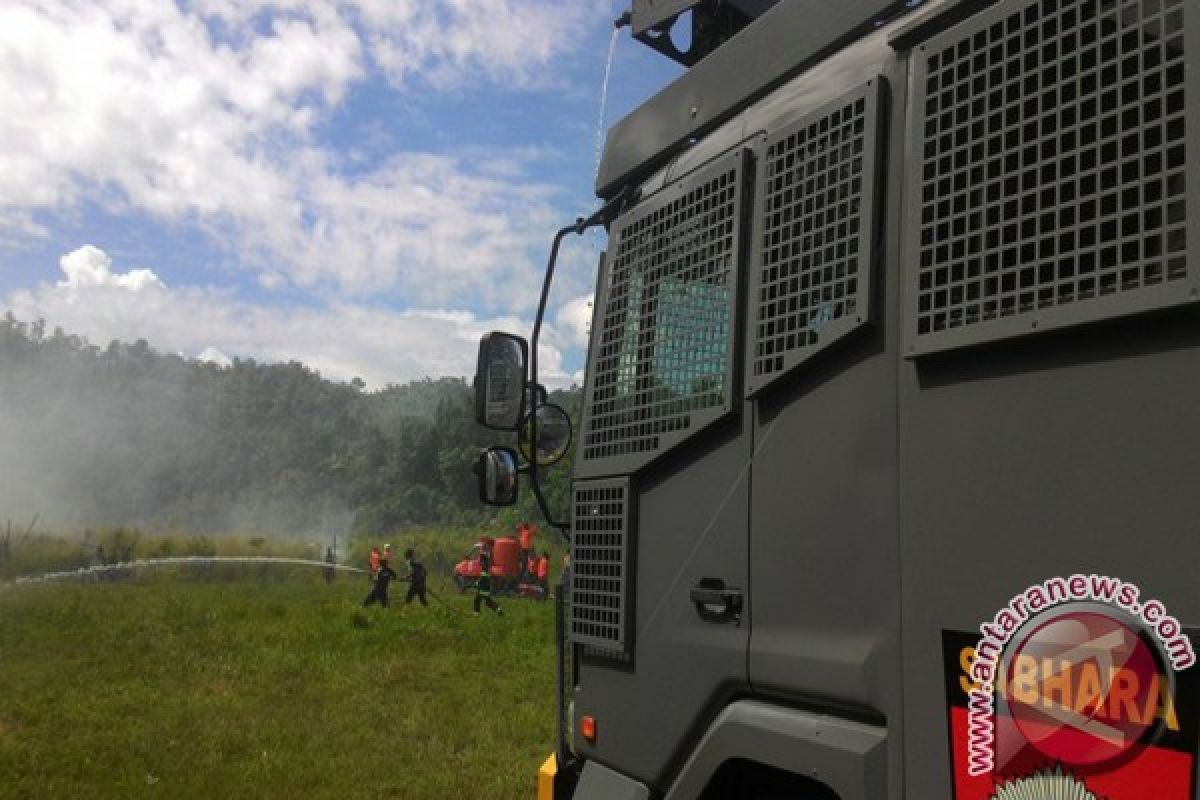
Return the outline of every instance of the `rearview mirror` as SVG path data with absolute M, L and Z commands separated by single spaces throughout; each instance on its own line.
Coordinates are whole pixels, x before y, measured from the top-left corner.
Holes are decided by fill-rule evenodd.
M 516 452 L 512 448 L 500 447 L 491 447 L 481 453 L 473 469 L 478 479 L 480 500 L 488 505 L 501 506 L 513 505 L 517 500 L 518 491 L 517 486 L 518 465 Z
M 560 461 L 569 448 L 572 438 L 572 426 L 568 413 L 556 404 L 539 404 L 535 413 L 525 415 L 518 440 L 521 452 L 527 461 L 535 461 L 539 467 L 548 467 Z M 533 421 L 536 416 L 537 440 L 533 447 Z
M 522 418 L 528 346 L 523 338 L 506 333 L 492 332 L 482 338 L 479 347 L 475 380 L 475 399 L 476 421 L 489 428 L 508 431 L 516 431 Z

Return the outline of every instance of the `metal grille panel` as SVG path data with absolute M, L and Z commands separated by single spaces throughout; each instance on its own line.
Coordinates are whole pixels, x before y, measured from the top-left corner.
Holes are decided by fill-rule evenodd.
M 875 80 L 806 116 L 768 138 L 759 172 L 756 238 L 759 256 L 755 261 L 751 294 L 756 307 L 746 386 L 749 395 L 865 322 L 870 315 L 872 253 L 877 184 L 879 79 Z
M 618 655 L 628 655 L 630 643 L 629 628 L 631 609 L 629 594 L 632 586 L 631 563 L 631 525 L 629 479 L 578 482 L 574 488 L 570 617 L 571 638 L 575 643 Z
M 921 137 L 913 223 L 917 262 L 910 293 L 909 352 L 920 353 L 1190 301 L 1188 247 L 1186 130 L 1188 86 L 1184 24 L 1195 25 L 1190 0 L 1029 0 L 1004 3 L 926 44 L 918 61 L 916 100 Z
M 630 473 L 730 409 L 735 314 L 737 304 L 741 194 L 744 154 L 734 153 L 671 186 L 619 219 L 612 230 L 605 283 L 598 303 L 583 421 L 581 475 Z

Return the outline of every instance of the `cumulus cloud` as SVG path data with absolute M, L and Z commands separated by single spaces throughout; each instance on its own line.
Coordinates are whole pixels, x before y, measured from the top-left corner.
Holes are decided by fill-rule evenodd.
M 478 337 L 491 329 L 527 333 L 530 321 L 511 316 L 484 317 L 470 311 L 441 308 L 396 311 L 361 303 L 338 301 L 315 307 L 284 308 L 253 304 L 237 298 L 226 290 L 208 287 L 168 287 L 149 269 L 120 271 L 102 249 L 87 244 L 60 259 L 63 280 L 13 292 L 0 301 L 18 317 L 29 320 L 40 318 L 102 345 L 113 339 L 145 339 L 158 349 L 221 364 L 229 362 L 233 356 L 271 362 L 299 360 L 337 381 L 360 377 L 372 388 L 425 377 L 473 375 Z M 569 355 L 553 343 L 563 338 L 552 326 L 540 351 L 542 383 L 560 388 L 582 379 L 565 365 Z
M 45 233 L 35 218 L 96 202 L 117 214 L 142 213 L 207 229 L 268 287 L 322 288 L 350 294 L 389 291 L 422 304 L 470 301 L 499 310 L 527 309 L 547 229 L 557 220 L 553 189 L 536 178 L 537 155 L 499 152 L 473 163 L 436 154 L 401 152 L 371 172 L 346 171 L 346 158 L 317 143 L 319 126 L 329 121 L 350 90 L 381 68 L 397 91 L 491 80 L 509 87 L 542 85 L 549 63 L 574 49 L 582 21 L 608 12 L 607 1 L 561 3 L 550 0 L 423 0 L 417 3 L 364 0 L 195 0 L 189 4 L 158 0 L 10 0 L 0 6 L 0 236 Z M 498 280 L 478 281 L 478 270 L 487 268 Z
M 144 269 L 134 269 L 122 274 L 114 273 L 111 268 L 112 262 L 108 255 L 98 248 L 91 245 L 86 245 L 65 255 L 60 260 L 60 268 L 67 278 L 56 285 L 60 288 L 74 291 L 98 287 L 114 287 L 134 292 L 140 292 L 154 288 L 163 289 L 165 285 L 152 270 Z

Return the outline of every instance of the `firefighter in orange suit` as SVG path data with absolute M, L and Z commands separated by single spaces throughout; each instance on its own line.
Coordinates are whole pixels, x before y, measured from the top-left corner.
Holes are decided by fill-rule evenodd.
M 549 593 L 548 589 L 549 569 L 549 552 L 544 550 L 541 556 L 537 561 L 536 566 L 536 575 L 538 583 L 541 589 L 541 600 L 547 599 Z

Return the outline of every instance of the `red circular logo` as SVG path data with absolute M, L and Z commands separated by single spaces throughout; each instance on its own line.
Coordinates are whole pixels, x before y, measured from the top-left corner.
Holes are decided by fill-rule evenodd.
M 1044 755 L 1068 765 L 1093 765 L 1116 758 L 1136 746 L 1158 719 L 1163 678 L 1153 651 L 1132 628 L 1110 615 L 1088 611 L 1065 612 L 1033 628 L 1014 648 L 1005 670 L 1002 691 L 1021 737 Z

